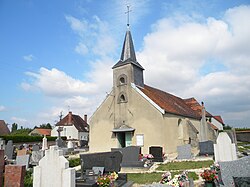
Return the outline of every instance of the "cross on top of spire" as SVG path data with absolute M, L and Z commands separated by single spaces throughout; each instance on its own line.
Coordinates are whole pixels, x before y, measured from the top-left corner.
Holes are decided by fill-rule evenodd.
M 124 13 L 127 14 L 127 25 L 128 29 L 130 24 L 129 23 L 129 12 L 131 12 L 130 7 L 131 6 L 127 5 L 127 11 Z

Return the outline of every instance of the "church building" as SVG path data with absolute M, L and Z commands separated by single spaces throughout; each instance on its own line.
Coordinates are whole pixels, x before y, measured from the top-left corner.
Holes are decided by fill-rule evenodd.
M 163 151 L 168 154 L 176 154 L 178 145 L 191 144 L 193 153 L 197 153 L 198 145 L 198 141 L 215 140 L 218 127 L 209 124 L 207 119 L 213 116 L 205 111 L 204 105 L 200 105 L 194 98 L 184 99 L 173 95 L 159 89 L 154 88 L 145 84 L 143 74 L 144 69 L 137 61 L 132 38 L 129 28 L 126 32 L 120 59 L 113 67 L 113 87 L 111 92 L 97 109 L 91 118 L 90 123 L 89 152 L 98 152 L 109 151 L 113 148 L 125 147 L 134 145 L 141 146 L 142 155 L 149 153 L 149 147 L 154 146 L 159 146 L 163 147 Z

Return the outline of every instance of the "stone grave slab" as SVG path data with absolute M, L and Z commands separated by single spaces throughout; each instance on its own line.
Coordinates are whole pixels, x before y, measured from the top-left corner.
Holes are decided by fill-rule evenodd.
M 3 185 L 3 178 L 4 164 L 4 150 L 0 150 L 0 186 L 2 187 Z
M 58 146 L 50 146 L 49 150 L 45 150 L 45 155 L 39 162 L 39 166 L 34 167 L 33 178 L 33 187 L 52 187 L 50 186 L 57 187 L 75 187 L 75 169 L 73 168 L 69 168 L 69 163 L 67 159 L 63 156 L 62 151 L 63 150 L 59 150 Z
M 17 156 L 27 155 L 25 154 L 27 154 L 27 150 L 25 149 L 21 149 L 23 150 L 17 150 Z
M 41 149 L 40 151 L 32 151 L 31 157 L 30 160 L 30 164 L 34 165 L 38 165 L 39 161 L 41 160 L 44 155 L 44 153 Z
M 199 155 L 214 155 L 214 144 L 213 146 L 214 142 L 212 141 L 206 141 L 202 142 L 199 142 L 199 148 L 200 150 Z
M 230 161 L 235 160 L 237 159 L 236 148 L 234 143 L 231 143 L 231 140 L 226 132 L 220 132 L 216 141 L 216 144 L 214 144 L 214 148 L 215 162 L 224 161 Z
M 144 167 L 144 165 L 145 161 L 143 161 L 139 160 L 139 156 L 141 152 L 141 148 L 138 146 L 128 146 L 130 147 L 118 148 L 112 148 L 111 151 L 118 151 L 122 153 L 123 157 L 122 156 L 122 161 L 121 166 L 124 167 Z
M 121 168 L 122 155 L 121 152 L 117 151 L 115 152 L 105 152 L 99 153 L 81 154 L 80 156 L 81 162 L 82 160 L 84 164 L 84 170 L 88 169 L 92 169 L 94 167 L 104 167 L 104 172 L 111 172 L 116 171 L 114 172 L 119 172 Z
M 250 156 L 247 156 L 240 159 L 232 161 L 219 162 L 221 173 L 221 179 L 225 187 L 233 187 L 234 182 L 233 177 L 250 177 Z M 222 184 L 221 186 L 223 186 Z
M 7 187 L 24 187 L 25 168 L 25 166 L 10 165 L 6 165 L 5 168 L 4 186 Z
M 40 149 L 39 145 L 36 144 L 32 146 L 32 151 L 39 151 Z
M 153 161 L 156 162 L 163 162 L 163 151 L 162 147 L 156 146 L 152 146 L 150 147 L 149 148 L 149 153 L 153 155 L 154 156 Z
M 187 145 L 178 146 L 177 149 L 178 154 L 177 159 L 192 159 L 193 157 L 192 153 L 191 152 L 191 145 L 189 144 L 185 144 Z
M 16 157 L 16 165 L 22 165 L 20 166 L 24 165 L 26 168 L 27 170 L 29 166 L 30 157 L 29 153 L 28 155 L 21 155 Z
M 250 177 L 235 177 L 233 178 L 234 180 L 235 187 L 249 187 L 250 185 Z
M 9 159 L 13 159 L 13 152 L 14 148 L 13 145 L 13 141 L 11 140 L 10 139 L 7 143 L 6 147 L 5 148 L 5 154 L 8 158 Z

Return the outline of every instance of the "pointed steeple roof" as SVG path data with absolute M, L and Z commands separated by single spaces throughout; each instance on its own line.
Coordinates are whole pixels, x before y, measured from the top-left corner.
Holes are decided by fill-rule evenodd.
M 143 70 L 145 69 L 137 62 L 134 47 L 132 37 L 130 30 L 128 29 L 126 32 L 124 41 L 121 55 L 120 60 L 111 68 L 113 69 L 120 66 L 131 63 L 135 65 Z

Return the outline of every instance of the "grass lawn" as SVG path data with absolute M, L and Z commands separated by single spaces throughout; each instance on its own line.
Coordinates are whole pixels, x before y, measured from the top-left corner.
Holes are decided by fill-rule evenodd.
M 134 183 L 141 184 L 153 184 L 151 183 L 156 182 L 158 183 L 161 179 L 162 177 L 160 176 L 164 173 L 159 173 L 153 172 L 155 173 L 129 173 L 127 174 L 128 178 L 129 181 L 133 181 Z M 196 180 L 198 179 L 198 175 L 194 172 L 189 172 L 188 175 L 189 178 L 194 178 L 192 179 Z M 171 172 L 172 176 L 173 177 L 175 177 L 173 176 L 182 172 Z
M 163 164 L 159 165 L 159 167 L 155 170 L 164 171 L 179 170 L 196 169 L 205 167 L 206 168 L 213 164 L 215 162 L 212 160 L 208 160 L 206 161 L 192 161 L 176 162 L 172 162 L 165 164 Z

